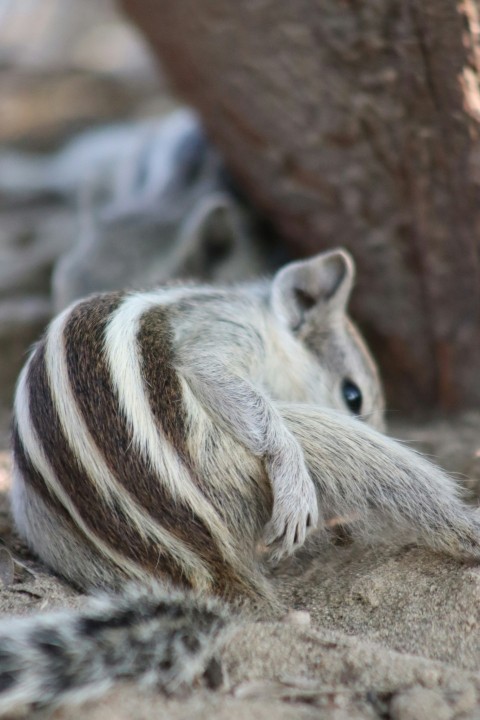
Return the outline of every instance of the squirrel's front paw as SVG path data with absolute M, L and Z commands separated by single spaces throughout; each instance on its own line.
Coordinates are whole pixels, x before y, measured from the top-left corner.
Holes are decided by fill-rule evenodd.
M 274 563 L 291 554 L 303 544 L 307 534 L 317 526 L 319 516 L 317 499 L 314 486 L 309 476 L 308 483 L 303 483 L 294 493 L 291 488 L 287 493 L 275 497 L 272 516 L 265 529 L 265 544 L 271 546 L 270 559 Z

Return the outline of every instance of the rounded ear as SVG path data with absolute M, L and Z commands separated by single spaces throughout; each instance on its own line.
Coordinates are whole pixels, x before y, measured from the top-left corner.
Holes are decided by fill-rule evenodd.
M 336 313 L 345 313 L 353 284 L 355 272 L 354 262 L 350 254 L 342 249 L 337 249 L 316 256 L 307 260 L 290 263 L 279 271 L 273 278 L 271 299 L 274 312 L 285 320 L 293 330 L 301 326 L 307 312 L 316 307 L 323 312 Z
M 187 221 L 183 234 L 187 236 L 190 250 L 195 250 L 204 257 L 206 261 L 216 262 L 229 256 L 237 245 L 241 235 L 241 229 L 237 210 L 231 199 L 225 194 L 218 192 L 202 199 L 193 210 Z

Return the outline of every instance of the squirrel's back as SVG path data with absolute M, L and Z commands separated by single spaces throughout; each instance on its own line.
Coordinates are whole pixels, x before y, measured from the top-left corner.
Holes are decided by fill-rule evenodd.
M 257 594 L 261 585 L 253 560 L 255 544 L 269 516 L 271 492 L 261 463 L 212 422 L 177 370 L 171 314 L 167 290 L 156 293 L 108 294 L 92 297 L 66 310 L 53 322 L 33 352 L 19 380 L 14 411 L 13 442 L 15 473 L 13 509 L 16 522 L 30 543 L 49 564 L 81 586 L 116 586 L 126 579 L 167 578 L 179 586 L 222 594 Z M 65 552 L 72 561 L 65 567 Z M 51 542 L 53 525 L 57 542 Z

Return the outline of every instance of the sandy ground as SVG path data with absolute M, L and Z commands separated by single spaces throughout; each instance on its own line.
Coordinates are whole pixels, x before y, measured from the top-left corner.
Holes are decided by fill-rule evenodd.
M 200 685 L 190 695 L 172 698 L 156 693 L 146 694 L 127 684 L 120 685 L 102 700 L 37 716 L 62 720 L 128 720 L 207 718 L 213 720 L 320 718 L 327 720 L 357 719 L 440 720 L 480 718 L 480 566 L 455 562 L 412 547 L 394 551 L 379 547 L 366 550 L 349 544 L 330 547 L 316 546 L 314 541 L 309 549 L 283 570 L 276 580 L 278 591 L 287 606 L 310 615 L 295 613 L 283 622 L 260 621 L 240 624 L 221 653 L 226 682 L 215 692 Z M 21 614 L 62 606 L 79 606 L 83 598 L 32 558 L 12 530 L 8 511 L 9 453 L 0 454 L 0 536 L 9 552 L 0 547 L 0 613 Z M 480 415 L 470 413 L 454 423 L 440 421 L 421 427 L 394 427 L 393 434 L 410 440 L 449 469 L 459 473 L 459 480 L 470 489 L 473 500 L 477 499 L 480 473 Z M 12 568 L 11 555 L 17 561 Z

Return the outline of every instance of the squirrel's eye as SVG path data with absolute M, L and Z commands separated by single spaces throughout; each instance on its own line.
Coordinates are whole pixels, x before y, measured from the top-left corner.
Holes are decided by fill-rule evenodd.
M 353 414 L 358 415 L 360 414 L 362 405 L 362 394 L 358 386 L 349 379 L 345 379 L 342 385 L 342 392 L 345 403 Z

